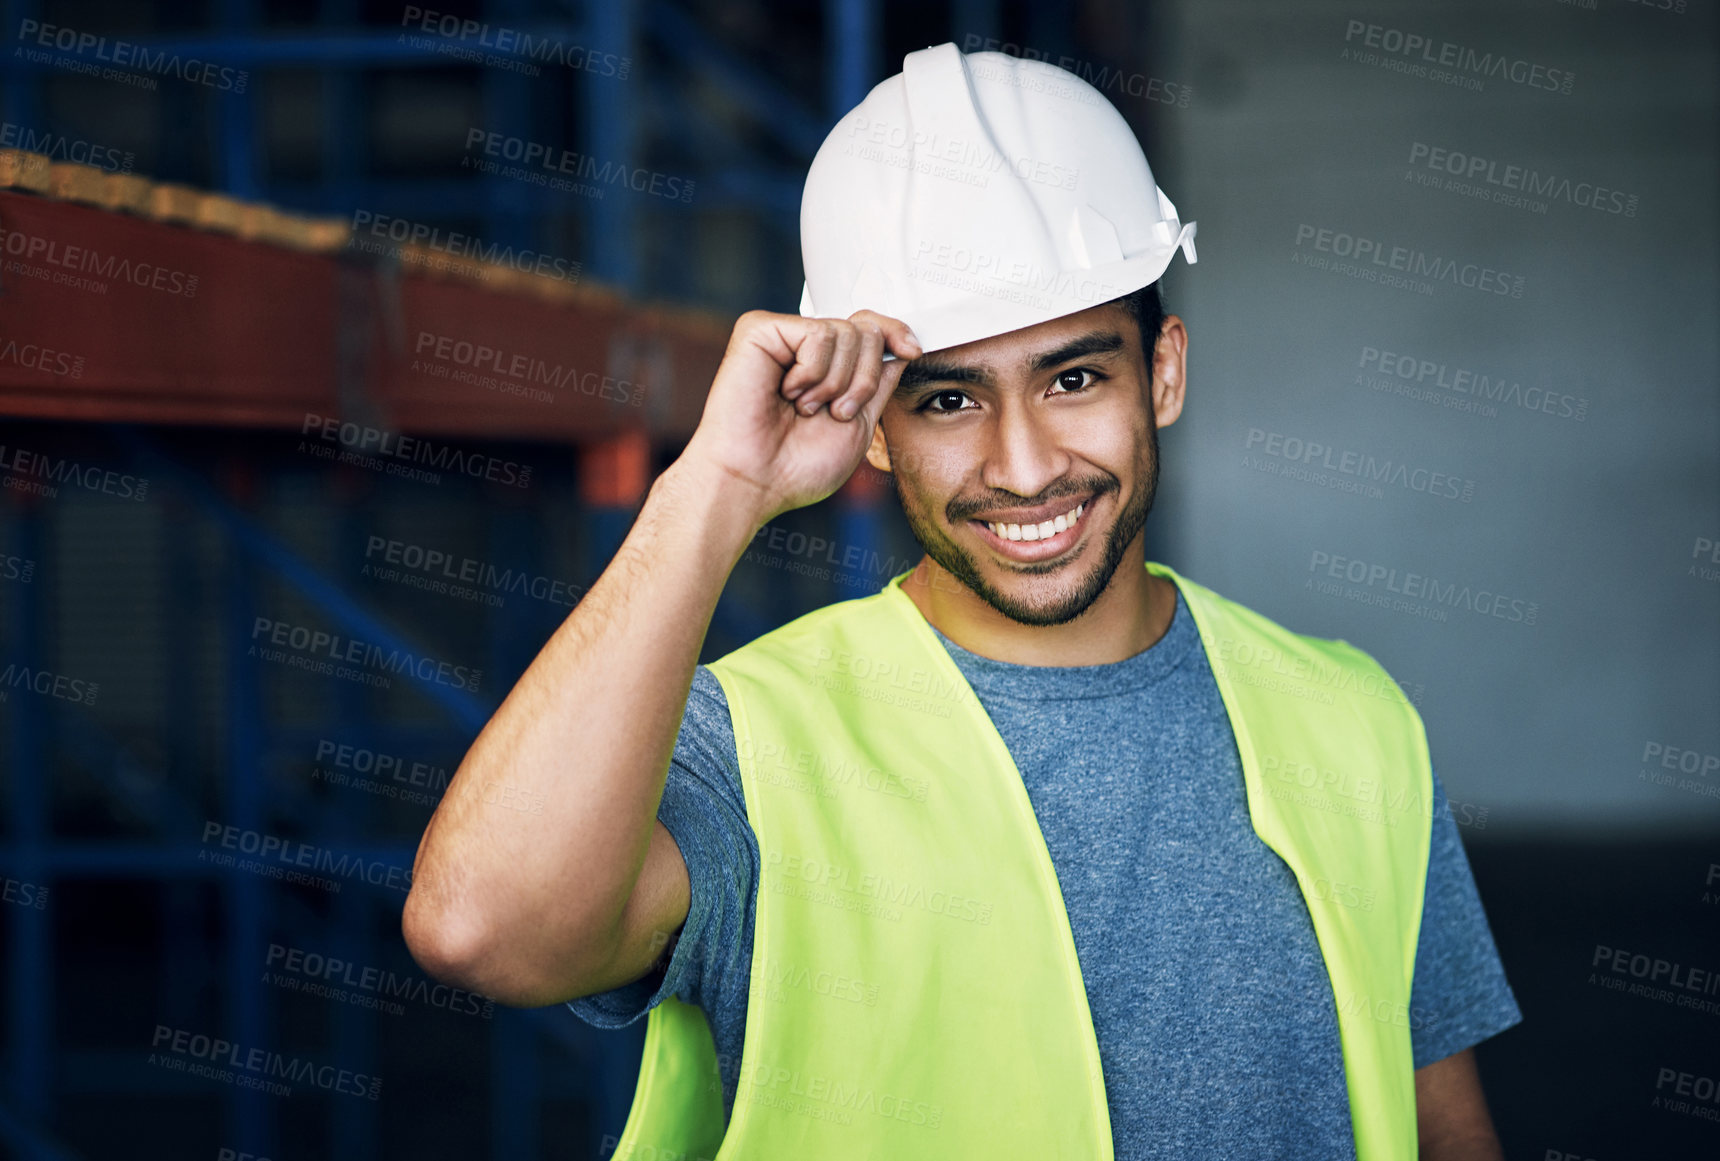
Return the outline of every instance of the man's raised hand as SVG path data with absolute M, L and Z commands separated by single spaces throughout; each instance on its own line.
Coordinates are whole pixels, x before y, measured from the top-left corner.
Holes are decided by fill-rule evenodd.
M 719 469 L 755 489 L 762 521 L 826 498 L 850 476 L 869 444 L 874 427 L 906 361 L 923 354 L 917 340 L 902 321 L 864 310 L 844 320 L 752 311 L 739 317 L 708 396 L 702 419 L 683 456 Z M 896 359 L 884 361 L 886 350 Z

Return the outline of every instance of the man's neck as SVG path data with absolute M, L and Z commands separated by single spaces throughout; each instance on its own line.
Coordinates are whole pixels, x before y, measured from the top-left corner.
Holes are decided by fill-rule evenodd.
M 946 637 L 968 651 L 995 660 L 1030 666 L 1076 666 L 1115 663 L 1139 654 L 1161 639 L 1172 623 L 1177 595 L 1172 582 L 1146 572 L 1139 542 L 1126 553 L 1106 588 L 1078 618 L 1057 626 L 1025 625 L 1002 614 L 929 557 L 924 557 L 901 585 L 925 619 Z

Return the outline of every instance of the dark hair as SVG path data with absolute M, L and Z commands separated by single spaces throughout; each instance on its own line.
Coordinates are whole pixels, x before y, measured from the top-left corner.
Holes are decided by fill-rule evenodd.
M 1121 306 L 1136 322 L 1140 332 L 1141 346 L 1147 371 L 1151 376 L 1158 335 L 1166 315 L 1157 281 L 1106 304 Z

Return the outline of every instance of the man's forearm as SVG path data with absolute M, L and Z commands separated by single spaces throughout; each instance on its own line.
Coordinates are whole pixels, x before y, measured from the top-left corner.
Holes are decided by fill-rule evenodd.
M 1503 1154 L 1493 1126 L 1481 1084 L 1473 1048 L 1468 1048 L 1416 1069 L 1415 1082 L 1419 1154 L 1423 1161 L 1502 1161 Z
M 757 527 L 758 503 L 746 484 L 683 457 L 657 480 L 631 532 L 589 593 L 545 645 L 467 752 L 420 845 L 405 922 L 416 953 L 423 947 L 447 966 L 489 959 L 485 983 L 529 988 L 542 974 L 601 961 L 641 869 L 698 654 L 722 588 Z

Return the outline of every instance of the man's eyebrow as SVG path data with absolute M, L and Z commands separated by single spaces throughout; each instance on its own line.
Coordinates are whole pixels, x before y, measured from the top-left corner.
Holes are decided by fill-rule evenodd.
M 900 397 L 928 384 L 943 382 L 966 383 L 989 388 L 995 388 L 995 380 L 990 370 L 984 367 L 938 361 L 929 357 L 922 357 L 909 362 L 901 373 L 895 393 Z M 1073 339 L 1062 346 L 1038 355 L 1031 364 L 1031 371 L 1038 373 L 1073 360 L 1096 354 L 1107 354 L 1121 351 L 1125 345 L 1122 336 L 1114 331 L 1098 331 Z
M 966 383 L 986 387 L 995 387 L 995 381 L 989 370 L 983 367 L 943 362 L 924 357 L 907 362 L 901 374 L 894 394 L 900 396 L 933 382 L 951 382 Z
M 1081 336 L 1053 350 L 1045 352 L 1034 359 L 1031 369 L 1036 373 L 1047 370 L 1064 363 L 1092 355 L 1114 353 L 1122 350 L 1125 344 L 1121 335 L 1115 331 L 1100 331 Z

